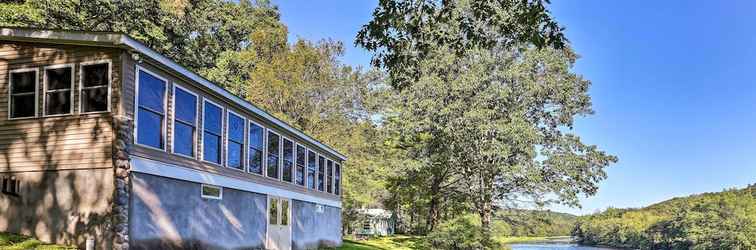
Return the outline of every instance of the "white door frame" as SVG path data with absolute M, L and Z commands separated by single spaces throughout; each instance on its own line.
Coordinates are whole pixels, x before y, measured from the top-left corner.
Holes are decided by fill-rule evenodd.
M 266 249 L 287 250 L 291 249 L 292 220 L 291 215 L 292 200 L 288 198 L 269 195 L 267 197 L 266 222 L 267 226 L 266 235 Z M 270 224 L 271 206 L 275 199 L 276 207 L 276 224 Z M 285 226 L 281 225 L 284 212 L 286 212 L 287 225 Z M 286 211 L 282 210 L 284 202 L 287 202 L 287 207 Z M 283 240 L 287 242 L 282 242 L 280 237 L 283 235 L 287 236 Z

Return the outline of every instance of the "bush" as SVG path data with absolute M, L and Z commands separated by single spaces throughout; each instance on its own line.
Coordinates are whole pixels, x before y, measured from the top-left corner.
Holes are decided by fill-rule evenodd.
M 468 214 L 439 224 L 434 231 L 429 234 L 427 238 L 429 245 L 434 249 L 464 250 L 483 249 L 500 249 L 502 246 L 490 239 L 485 239 L 479 216 L 471 214 Z

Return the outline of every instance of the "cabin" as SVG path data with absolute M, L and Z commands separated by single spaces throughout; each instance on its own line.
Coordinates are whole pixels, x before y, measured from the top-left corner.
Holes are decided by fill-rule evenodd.
M 0 28 L 0 175 L 2 191 L 0 195 L 0 231 L 31 235 L 43 241 L 101 249 L 313 249 L 341 245 L 341 172 L 346 156 L 151 49 L 129 36 L 121 33 L 29 29 L 25 28 Z
M 382 209 L 359 209 L 358 212 L 360 218 L 358 226 L 361 226 L 357 232 L 358 237 L 363 238 L 378 236 L 389 236 L 394 234 L 395 228 L 396 217 L 393 212 Z

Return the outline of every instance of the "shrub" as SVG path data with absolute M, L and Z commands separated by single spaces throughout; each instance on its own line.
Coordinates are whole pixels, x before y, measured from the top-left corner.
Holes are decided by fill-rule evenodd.
M 465 250 L 482 249 L 499 249 L 503 247 L 489 239 L 485 239 L 479 217 L 477 215 L 469 214 L 441 223 L 436 229 L 428 235 L 427 239 L 430 246 L 434 249 Z M 487 244 L 485 242 L 492 242 Z

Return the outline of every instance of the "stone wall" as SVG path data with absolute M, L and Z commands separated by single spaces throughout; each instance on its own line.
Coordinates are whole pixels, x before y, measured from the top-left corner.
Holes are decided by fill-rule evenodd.
M 113 221 L 115 234 L 114 245 L 114 249 L 120 249 L 125 250 L 129 249 L 129 212 L 130 182 L 129 178 L 131 169 L 129 151 L 131 147 L 133 132 L 132 128 L 133 121 L 129 118 L 120 116 L 114 118 L 114 123 L 116 130 L 116 136 L 113 147 L 113 159 L 115 175 L 114 182 L 115 186 L 113 208 Z
M 322 213 L 317 212 L 317 205 L 314 203 L 296 200 L 292 200 L 292 249 L 317 249 L 323 247 L 333 247 L 341 245 L 342 241 L 341 236 L 341 209 L 336 207 L 325 206 Z
M 146 174 L 131 172 L 131 184 L 130 245 L 132 249 L 263 249 L 267 230 L 266 217 L 266 195 L 224 188 L 221 200 L 201 198 L 201 184 Z

